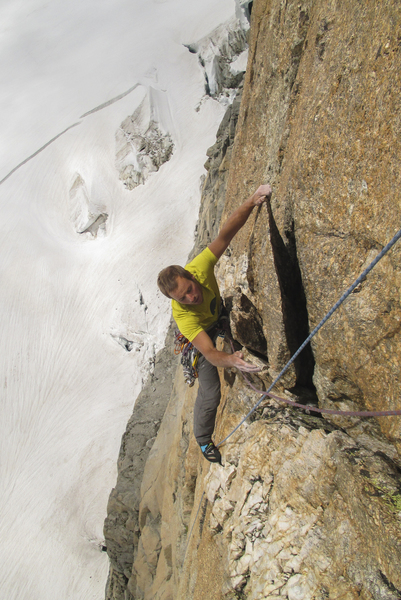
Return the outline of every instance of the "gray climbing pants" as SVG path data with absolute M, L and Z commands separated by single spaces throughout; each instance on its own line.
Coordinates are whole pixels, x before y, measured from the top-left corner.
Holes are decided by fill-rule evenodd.
M 217 368 L 207 361 L 202 354 L 199 358 L 197 367 L 199 387 L 194 409 L 194 435 L 199 445 L 204 445 L 210 441 L 214 429 L 217 410 L 219 405 L 221 396 L 220 389 L 220 380 Z

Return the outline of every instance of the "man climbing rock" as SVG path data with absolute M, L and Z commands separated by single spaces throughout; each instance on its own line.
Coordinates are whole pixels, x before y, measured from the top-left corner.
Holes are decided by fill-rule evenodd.
M 158 286 L 162 293 L 172 300 L 173 316 L 181 333 L 191 342 L 201 354 L 197 364 L 199 383 L 199 388 L 194 409 L 194 434 L 204 456 L 208 461 L 221 463 L 221 455 L 212 440 L 217 410 L 220 400 L 220 382 L 217 367 L 235 367 L 242 371 L 257 372 L 259 368 L 245 361 L 241 352 L 230 354 L 216 349 L 215 344 L 221 307 L 220 295 L 214 272 L 214 267 L 236 234 L 245 224 L 253 209 L 271 197 L 271 185 L 262 185 L 240 207 L 235 210 L 224 224 L 216 239 L 184 268 L 176 265 L 169 266 L 160 272 L 158 278 Z

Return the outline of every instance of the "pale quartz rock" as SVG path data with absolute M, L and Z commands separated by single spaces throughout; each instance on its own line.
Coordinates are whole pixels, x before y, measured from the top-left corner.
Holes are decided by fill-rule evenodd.
M 242 573 L 242 575 L 248 572 L 251 561 L 251 557 L 250 552 L 249 554 L 245 554 L 237 561 L 236 568 L 236 574 L 241 575 Z
M 212 504 L 215 500 L 218 491 L 221 485 L 220 480 L 216 476 L 211 468 L 205 481 L 205 487 L 207 498 Z
M 245 554 L 249 555 L 252 559 L 253 551 L 253 544 L 248 538 L 246 541 Z
M 270 545 L 267 549 L 267 553 L 269 557 L 276 557 L 282 549 L 283 547 L 283 543 L 280 539 L 280 541 L 276 541 L 271 544 Z
M 218 520 L 216 518 L 213 513 L 210 516 L 210 528 L 212 532 L 218 532 L 220 529 L 220 524 Z
M 228 518 L 233 511 L 234 507 L 233 507 L 232 503 L 225 498 L 218 498 L 215 502 L 213 507 L 212 512 L 219 524 L 222 525 Z
M 289 600 L 310 600 L 312 593 L 311 595 L 312 590 L 309 584 L 301 574 L 296 574 L 289 579 L 285 587 L 286 592 Z
M 242 575 L 237 576 L 237 575 L 232 578 L 232 585 L 233 589 L 237 589 L 242 587 L 246 580 L 244 576 Z
M 268 569 L 264 577 L 266 581 L 271 583 L 275 581 L 279 576 L 282 572 L 281 568 L 279 564 L 276 560 L 273 560 L 268 562 Z
M 287 548 L 285 548 L 277 555 L 277 559 L 281 561 L 286 561 L 291 559 L 292 557 L 291 551 Z
M 265 550 L 266 552 L 264 545 L 256 543 L 258 542 L 256 541 L 254 545 L 253 558 L 253 562 L 256 566 L 256 564 L 265 554 Z
M 309 434 L 308 430 L 305 427 L 301 426 L 300 426 L 298 430 L 301 435 L 305 437 L 307 437 Z
M 240 481 L 239 479 L 235 479 L 228 493 L 228 499 L 236 503 L 236 513 L 240 513 L 245 502 L 247 498 L 248 494 L 252 487 L 252 483 L 245 481 Z
M 233 532 L 232 541 L 229 550 L 230 556 L 234 559 L 238 559 L 243 555 L 245 547 L 245 536 L 241 530 L 236 530 Z
M 265 596 L 270 595 L 272 591 L 273 592 L 280 589 L 286 584 L 286 580 L 283 578 L 277 578 L 274 582 L 266 584 L 263 591 L 265 595 Z
M 321 556 L 317 559 L 316 564 L 316 565 L 321 573 L 327 570 L 331 565 L 332 564 L 330 560 L 325 556 Z
M 222 489 L 226 492 L 229 488 L 236 475 L 237 470 L 235 466 L 234 465 L 230 465 L 224 469 L 220 469 L 220 480 Z
M 260 530 L 263 526 L 260 520 L 253 520 L 249 525 L 249 526 L 244 529 L 244 533 L 248 536 L 253 534 L 256 530 L 260 531 Z
M 277 522 L 277 526 L 278 530 L 283 531 L 287 531 L 291 526 L 291 524 L 289 520 L 285 516 L 281 516 L 278 520 Z
M 279 518 L 279 514 L 277 513 L 273 513 L 269 518 L 269 523 L 272 527 L 276 527 L 275 526 Z
M 262 484 L 258 481 L 253 487 L 252 491 L 249 496 L 246 502 L 244 507 L 243 512 L 249 512 L 254 506 L 262 504 L 264 499 L 262 493 Z
M 270 493 L 272 485 L 273 478 L 271 475 L 270 478 L 267 479 L 263 482 L 262 491 L 263 498 L 266 500 L 268 497 Z
M 301 563 L 302 563 L 302 559 L 298 556 L 297 556 L 293 558 L 286 564 L 285 569 L 288 572 L 294 571 L 295 573 L 299 572 Z
M 228 256 L 224 254 L 220 259 L 216 272 L 216 277 L 222 297 L 227 297 L 233 294 L 235 289 L 239 287 L 241 292 L 248 296 L 250 295 L 249 285 L 247 280 L 248 264 L 248 257 L 245 253 L 238 259 L 234 265 Z

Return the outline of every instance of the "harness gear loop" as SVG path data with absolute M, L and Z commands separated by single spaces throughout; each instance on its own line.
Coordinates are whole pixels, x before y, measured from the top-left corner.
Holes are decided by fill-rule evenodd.
M 177 355 L 181 353 L 182 354 L 181 361 L 183 368 L 185 383 L 191 387 L 193 386 L 197 377 L 198 377 L 197 364 L 200 353 L 195 347 L 184 335 L 177 331 L 175 335 L 175 344 L 174 353 Z
M 177 355 L 182 354 L 181 361 L 183 368 L 185 383 L 191 387 L 194 385 L 195 381 L 198 377 L 197 363 L 201 354 L 193 344 L 182 334 L 178 331 L 176 331 L 174 353 Z M 224 338 L 229 331 L 229 323 L 228 314 L 223 303 L 217 321 L 207 328 L 206 332 L 209 336 L 214 344 L 215 344 L 217 338 L 220 337 Z

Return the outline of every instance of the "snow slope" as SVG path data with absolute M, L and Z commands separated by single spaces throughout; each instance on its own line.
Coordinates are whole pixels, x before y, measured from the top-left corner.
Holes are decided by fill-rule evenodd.
M 169 303 L 156 291 L 155 277 L 165 264 L 184 262 L 193 240 L 206 149 L 213 143 L 224 109 L 214 100 L 201 101 L 205 84 L 196 57 L 183 45 L 196 42 L 235 13 L 233 0 L 79 0 L 5 0 L 0 7 L 0 132 L 0 202 L 1 254 L 0 318 L 3 344 L 0 357 L 1 393 L 0 586 L 4 600 L 102 599 L 109 565 L 106 554 L 101 552 L 103 523 L 108 495 L 115 481 L 115 467 L 121 438 L 134 401 L 162 343 L 169 318 Z M 174 155 L 142 184 L 129 192 L 117 175 L 115 134 L 119 126 L 145 99 L 172 136 Z M 79 233 L 99 215 L 104 215 L 92 232 Z M 130 342 L 131 351 L 124 350 L 124 339 Z

